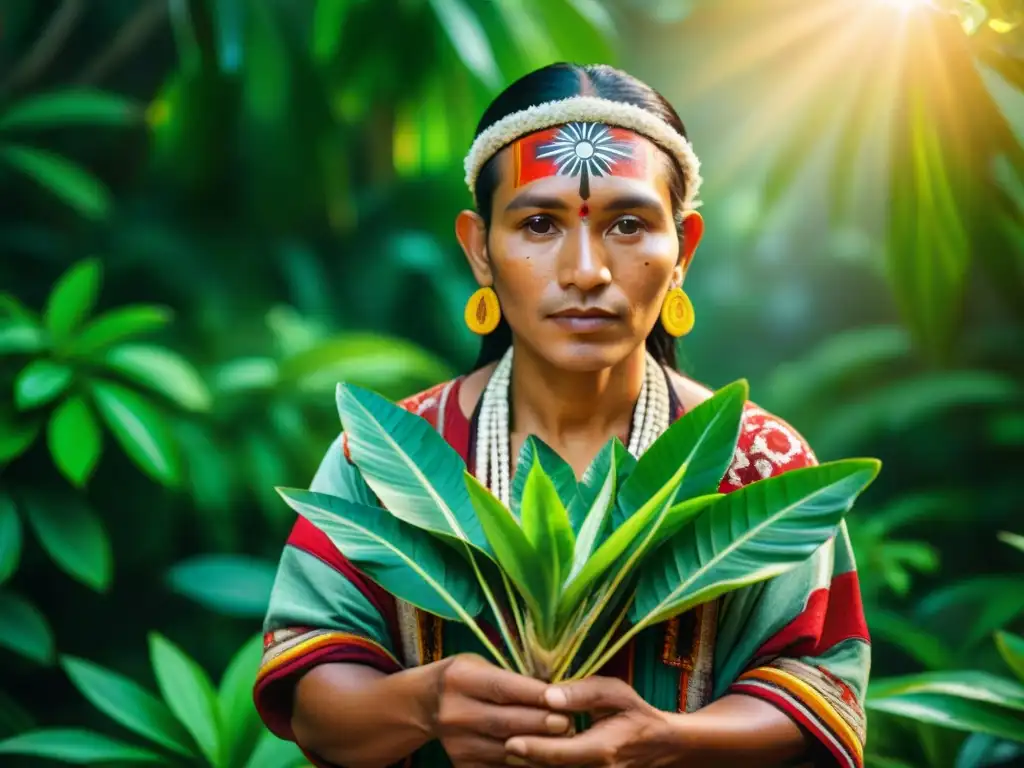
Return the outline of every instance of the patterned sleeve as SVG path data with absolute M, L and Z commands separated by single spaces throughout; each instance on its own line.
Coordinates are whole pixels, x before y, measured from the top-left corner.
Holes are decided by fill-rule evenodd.
M 294 740 L 291 725 L 292 699 L 297 679 L 316 665 L 328 662 L 362 663 L 388 673 L 400 670 L 395 599 L 358 571 L 316 527 L 300 516 L 294 525 L 281 556 L 264 623 L 264 651 L 254 690 L 255 704 L 266 726 L 281 739 Z M 371 493 L 344 454 L 343 438 L 339 437 L 329 450 L 311 484 L 312 490 L 374 505 Z
M 814 737 L 814 765 L 862 768 L 867 724 L 862 707 L 870 666 L 870 641 L 863 610 L 854 556 L 844 523 L 836 537 L 817 551 L 808 561 L 778 577 L 727 596 L 723 602 L 716 645 L 715 698 L 730 692 L 757 697 L 784 711 Z M 818 463 L 801 436 L 783 421 L 757 408 L 749 408 L 735 458 L 723 482 L 723 492 L 794 469 Z

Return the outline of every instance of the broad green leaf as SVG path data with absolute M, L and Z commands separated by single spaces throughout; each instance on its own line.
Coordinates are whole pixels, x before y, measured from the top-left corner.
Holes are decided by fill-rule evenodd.
M 347 437 L 350 454 L 366 482 L 386 509 L 406 523 L 470 544 L 489 556 L 491 551 L 469 497 L 463 478 L 465 463 L 459 455 L 425 420 L 362 388 L 341 384 L 337 390 L 338 409 Z
M 728 591 L 777 576 L 811 556 L 821 546 L 835 536 L 838 525 L 859 494 L 875 479 L 881 465 L 875 460 L 857 459 L 840 461 L 786 472 L 779 476 L 750 484 L 721 498 L 653 555 L 643 568 L 629 616 L 635 627 L 646 626 L 668 619 Z
M 313 58 L 316 62 L 323 64 L 333 60 L 337 52 L 345 25 L 345 18 L 352 4 L 351 0 L 317 0 L 313 16 L 311 47 Z
M 931 593 L 919 602 L 915 609 L 913 619 L 920 626 L 942 632 L 948 642 L 962 652 L 967 652 L 981 642 L 988 643 L 993 633 L 1024 613 L 1024 602 L 1019 598 L 1024 591 L 1024 576 L 986 574 L 972 577 L 946 585 Z
M 223 765 L 220 717 L 216 695 L 208 677 L 198 664 L 163 636 L 154 632 L 149 635 L 150 655 L 157 683 L 164 700 L 172 712 L 193 737 L 207 760 L 215 767 Z
M 603 539 L 610 523 L 610 514 L 615 500 L 618 476 L 618 458 L 629 453 L 618 439 L 607 442 L 588 468 L 568 509 L 571 525 L 576 538 L 572 566 L 568 575 L 568 581 L 574 579 Z
M 464 477 L 469 495 L 499 565 L 515 586 L 532 613 L 537 616 L 543 616 L 542 604 L 546 594 L 544 575 L 535 563 L 536 557 L 533 547 L 519 523 L 508 509 L 473 475 L 466 471 Z
M 269 731 L 264 731 L 249 759 L 245 764 L 245 768 L 297 768 L 308 764 L 298 747 L 293 742 L 281 740 Z
M 15 128 L 49 128 L 76 125 L 129 125 L 139 121 L 142 115 L 138 107 L 120 95 L 93 89 L 68 89 L 27 97 L 17 102 L 0 115 L 0 131 Z
M 16 572 L 20 559 L 23 538 L 21 522 L 14 503 L 10 496 L 0 493 L 0 584 L 4 583 Z
M 263 729 L 253 702 L 252 690 L 263 650 L 263 636 L 257 634 L 241 647 L 229 663 L 218 689 L 218 700 L 227 766 L 241 765 L 244 757 L 252 752 Z
M 60 761 L 68 763 L 93 766 L 104 763 L 127 762 L 131 763 L 162 762 L 166 759 L 147 750 L 136 747 L 101 734 L 81 729 L 48 728 L 35 730 L 0 741 L 0 754 L 28 756 Z
M 1013 765 L 1011 761 L 1024 755 L 1024 743 L 1007 741 L 987 734 L 972 734 L 964 740 L 961 748 L 957 754 L 954 768 L 988 768 L 992 766 Z
M 168 425 L 162 415 L 146 400 L 131 390 L 112 383 L 97 381 L 91 381 L 90 386 L 98 411 L 128 456 L 149 475 L 163 484 L 172 486 L 179 484 L 181 472 L 178 450 Z
M 56 410 L 49 421 L 48 438 L 49 449 L 58 468 L 76 487 L 83 487 L 91 476 L 102 453 L 102 441 L 100 428 L 95 415 L 83 397 L 76 395 L 65 400 Z
M 34 605 L 18 595 L 8 591 L 0 591 L 0 645 L 39 663 L 48 665 L 53 662 L 54 650 L 54 642 L 51 630 L 45 617 Z
M 15 381 L 15 404 L 19 410 L 27 410 L 47 404 L 58 397 L 67 389 L 73 377 L 73 370 L 65 364 L 45 359 L 39 359 L 31 362 L 21 371 Z
M 70 267 L 59 279 L 49 295 L 43 317 L 45 327 L 57 340 L 61 340 L 73 333 L 83 323 L 93 310 L 100 287 L 101 277 L 101 265 L 98 259 L 90 258 L 78 262 Z
M 662 521 L 665 514 L 674 502 L 687 468 L 685 464 L 676 467 L 675 473 L 668 478 L 666 483 L 652 494 L 649 499 L 617 528 L 587 561 L 574 579 L 565 586 L 559 606 L 559 616 L 563 618 L 571 613 L 587 596 L 596 582 L 627 550 L 655 520 Z
M 573 535 L 566 510 L 559 498 L 557 489 L 542 467 L 539 455 L 535 454 L 524 484 L 521 510 L 522 528 L 535 553 L 533 567 L 539 570 L 546 588 L 541 601 L 541 636 L 550 638 L 554 628 L 562 585 L 571 568 L 574 545 Z
M 137 336 L 163 329 L 172 319 L 172 311 L 165 307 L 150 305 L 131 305 L 108 311 L 100 315 L 85 325 L 72 341 L 70 348 L 77 354 L 89 354 L 105 348 L 115 343 Z
M 424 610 L 447 619 L 468 622 L 483 609 L 484 597 L 473 572 L 458 553 L 420 529 L 405 523 L 386 510 L 354 503 L 334 496 L 295 489 L 278 489 L 288 505 L 326 534 L 345 556 L 388 592 Z
M 87 218 L 97 220 L 106 216 L 112 206 L 111 193 L 98 178 L 78 165 L 60 155 L 33 147 L 9 145 L 0 146 L 0 160 L 15 168 L 52 193 Z
M 1000 532 L 997 537 L 1001 541 L 1023 552 L 1024 552 L 1024 536 L 1015 533 L 1005 532 Z
M 1019 679 L 1024 683 L 1024 637 L 1008 632 L 996 632 L 996 645 L 1004 660 Z
M 172 590 L 212 610 L 227 615 L 248 618 L 259 618 L 265 615 L 276 571 L 275 563 L 239 555 L 200 555 L 178 563 L 169 570 L 167 576 L 168 583 Z
M 638 461 L 635 470 L 622 485 L 613 522 L 616 528 L 639 508 L 675 474 L 680 465 L 686 465 L 687 469 L 678 493 L 681 500 L 715 493 L 733 457 L 748 394 L 747 382 L 740 380 L 720 389 L 710 398 L 677 420 L 655 441 Z
M 987 703 L 1024 712 L 1024 685 L 1013 680 L 981 671 L 969 670 L 955 670 L 922 673 L 872 681 L 869 691 L 869 700 L 890 698 L 910 694 L 937 694 Z
M 380 390 L 406 383 L 430 383 L 451 379 L 452 372 L 449 366 L 436 356 L 419 346 L 399 337 L 368 333 L 346 333 L 340 336 L 322 341 L 309 348 L 286 357 L 280 364 L 280 378 L 282 382 L 312 393 L 335 391 L 339 381 Z
M 40 421 L 20 419 L 7 412 L 5 408 L 0 408 L 0 464 L 14 460 L 23 453 L 34 443 L 40 429 Z
M 13 355 L 34 353 L 42 351 L 46 346 L 46 338 L 42 329 L 34 323 L 30 323 L 19 319 L 0 321 L 0 355 Z
M 133 381 L 167 397 L 185 409 L 204 412 L 210 408 L 212 397 L 205 383 L 193 366 L 178 354 L 164 347 L 139 344 L 123 344 L 109 349 L 103 357 L 104 365 Z
M 119 724 L 153 742 L 179 754 L 190 757 L 195 755 L 190 737 L 163 702 L 131 680 L 86 660 L 64 655 L 61 659 L 61 664 L 78 691 L 98 709 Z
M 428 0 L 437 18 L 438 24 L 449 39 L 466 68 L 488 88 L 493 90 L 499 87 L 501 78 L 491 45 L 478 19 L 464 0 Z
M 866 708 L 874 713 L 882 712 L 920 722 L 962 731 L 983 733 L 1017 741 L 1024 741 L 1024 717 L 1016 710 L 1006 709 L 986 702 L 939 694 L 919 693 L 909 693 L 883 698 L 868 697 Z
M 524 442 L 519 452 L 516 465 L 516 471 L 511 483 L 510 496 L 511 511 L 517 519 L 521 517 L 521 501 L 527 477 L 535 461 L 539 461 L 541 467 L 555 487 L 558 497 L 567 509 L 577 494 L 577 481 L 572 467 L 548 445 L 532 434 Z
M 75 579 L 97 591 L 105 591 L 109 586 L 112 575 L 112 561 L 110 544 L 101 520 L 76 497 L 45 495 L 41 494 L 25 499 L 23 506 L 28 519 L 43 547 L 58 566 Z

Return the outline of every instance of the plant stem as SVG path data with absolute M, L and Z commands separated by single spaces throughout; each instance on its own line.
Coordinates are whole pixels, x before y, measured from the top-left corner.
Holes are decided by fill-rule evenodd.
M 586 671 L 608 644 L 615 633 L 625 618 L 636 595 L 631 595 L 623 607 L 613 623 L 591 654 L 581 666 L 579 671 Z M 555 681 L 558 682 L 567 670 L 576 651 L 575 648 L 572 653 L 568 658 L 564 666 L 559 671 Z
M 523 618 L 515 593 L 507 576 L 503 570 L 499 569 L 506 592 L 516 626 L 520 643 L 523 643 L 526 636 Z
M 581 679 L 589 675 L 594 670 L 602 668 L 619 651 L 640 631 L 645 628 L 646 624 L 640 624 L 630 628 L 616 643 L 595 662 L 591 664 L 585 664 L 567 680 L 571 681 Z
M 560 677 L 571 664 L 572 660 L 585 639 L 591 623 L 600 615 L 592 613 L 595 606 L 602 603 L 604 596 L 602 591 L 595 603 L 589 610 L 577 610 L 570 623 L 576 628 L 567 640 L 559 644 L 560 649 L 564 644 L 568 648 L 560 654 L 561 661 L 557 673 Z
M 521 673 L 526 674 L 526 666 L 512 638 L 499 605 L 496 600 L 477 563 L 470 546 L 466 544 L 466 550 L 475 574 L 494 615 L 500 631 L 513 660 Z M 506 661 L 506 668 L 511 670 Z

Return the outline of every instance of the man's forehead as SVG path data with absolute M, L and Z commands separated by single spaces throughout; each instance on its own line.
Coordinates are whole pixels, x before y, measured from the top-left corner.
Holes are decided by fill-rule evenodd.
M 508 149 L 512 188 L 517 189 L 539 179 L 555 176 L 572 177 L 579 181 L 580 196 L 586 201 L 590 196 L 591 179 L 609 176 L 653 180 L 658 171 L 657 150 L 652 141 L 633 131 L 594 122 L 572 122 L 526 135 L 515 141 Z

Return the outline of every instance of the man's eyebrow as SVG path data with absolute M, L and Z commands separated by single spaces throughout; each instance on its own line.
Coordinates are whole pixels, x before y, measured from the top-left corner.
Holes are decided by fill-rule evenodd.
M 515 198 L 506 206 L 506 210 L 513 210 L 527 208 L 536 208 L 558 210 L 562 211 L 569 210 L 570 206 L 560 198 L 547 196 L 541 196 L 528 193 L 524 193 Z
M 636 208 L 662 209 L 662 201 L 658 198 L 653 196 L 642 194 L 634 193 L 612 199 L 602 207 L 607 210 L 618 211 Z

